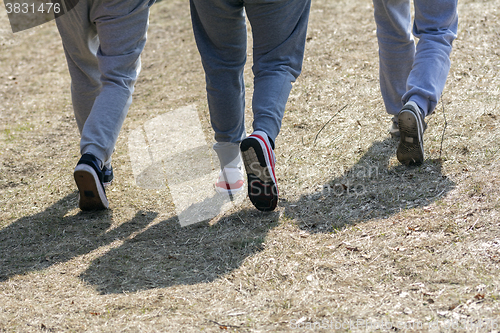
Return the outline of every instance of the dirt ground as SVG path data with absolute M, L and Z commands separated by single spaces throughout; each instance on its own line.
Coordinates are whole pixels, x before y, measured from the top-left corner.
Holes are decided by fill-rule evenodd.
M 395 159 L 396 142 L 387 134 L 391 118 L 385 113 L 378 85 L 378 52 L 371 1 L 315 0 L 312 7 L 303 72 L 292 89 L 276 151 L 281 200 L 275 213 L 260 213 L 247 200 L 216 218 L 181 228 L 169 188 L 147 189 L 136 185 L 128 146 L 129 134 L 157 116 L 188 106 L 196 108 L 206 142 L 214 142 L 207 109 L 203 72 L 191 30 L 188 1 L 163 0 L 152 7 L 148 40 L 133 103 L 119 139 L 114 156 L 115 182 L 107 191 L 111 210 L 83 214 L 77 207 L 77 193 L 72 174 L 79 157 L 79 136 L 72 112 L 66 60 L 54 22 L 12 35 L 5 11 L 0 10 L 0 238 L 0 332 L 292 332 L 372 331 L 437 332 L 496 332 L 500 331 L 500 113 L 498 109 L 500 89 L 499 0 L 459 1 L 460 22 L 447 87 L 425 134 L 426 161 L 421 167 L 405 168 Z M 252 78 L 250 64 L 246 68 L 247 106 L 251 106 Z M 251 129 L 251 109 L 247 107 L 247 129 Z

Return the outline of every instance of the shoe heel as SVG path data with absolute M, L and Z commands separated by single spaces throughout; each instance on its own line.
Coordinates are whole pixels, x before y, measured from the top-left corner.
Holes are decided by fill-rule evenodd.
M 74 174 L 74 178 L 80 194 L 79 204 L 79 208 L 84 211 L 108 209 L 109 205 L 104 189 L 100 183 L 97 175 L 91 166 L 84 164 L 79 164 L 75 169 Z

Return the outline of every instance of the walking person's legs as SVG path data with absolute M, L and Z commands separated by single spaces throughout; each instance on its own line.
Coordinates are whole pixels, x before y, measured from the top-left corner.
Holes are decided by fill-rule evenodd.
M 407 80 L 413 64 L 415 56 L 415 45 L 413 37 L 411 33 L 411 21 L 410 0 L 373 0 L 375 21 L 377 28 L 377 36 L 379 48 L 379 67 L 380 87 L 385 107 L 388 113 L 392 115 L 397 115 L 403 106 L 402 97 L 406 92 Z
M 398 115 L 398 124 L 400 135 L 400 142 L 397 149 L 397 158 L 401 163 L 406 165 L 421 164 L 424 160 L 423 134 L 427 126 L 424 120 L 425 117 L 433 112 L 443 91 L 450 68 L 450 54 L 452 50 L 452 42 L 456 38 L 458 21 L 457 6 L 457 0 L 432 1 L 428 0 L 415 0 L 415 19 L 413 27 L 413 34 L 419 39 L 411 72 L 409 73 L 406 86 L 406 92 L 402 97 L 403 107 Z
M 277 187 L 274 172 L 274 141 L 279 132 L 284 111 L 292 83 L 300 73 L 303 59 L 310 0 L 245 1 L 237 0 L 190 0 L 194 34 L 206 74 L 207 94 L 211 120 L 217 142 L 214 147 L 218 154 L 223 169 L 233 162 L 234 166 L 242 164 L 239 151 L 234 150 L 245 134 L 244 121 L 244 92 L 243 71 L 246 59 L 246 27 L 243 6 L 251 24 L 254 41 L 254 93 L 252 106 L 254 113 L 254 134 L 240 143 L 247 172 L 250 199 L 259 210 L 273 210 L 277 203 Z
M 140 55 L 145 45 L 149 11 L 152 1 L 136 0 L 131 2 L 115 1 L 81 1 L 73 10 L 57 19 L 57 24 L 63 43 L 72 80 L 72 96 L 75 115 L 81 135 L 80 148 L 82 156 L 75 169 L 74 175 L 80 194 L 80 206 L 82 210 L 103 209 L 109 206 L 104 189 L 106 170 L 105 164 L 109 163 L 120 131 L 132 100 L 132 94 L 140 69 Z
M 423 134 L 426 128 L 424 117 L 432 113 L 442 93 L 450 67 L 450 55 L 453 41 L 456 37 L 458 19 L 457 12 L 457 0 L 449 0 L 437 2 L 428 0 L 415 0 L 415 19 L 413 25 L 413 35 L 419 39 L 416 47 L 410 30 L 411 24 L 410 1 L 406 0 L 373 0 L 379 47 L 380 69 L 380 87 L 387 113 L 394 115 L 393 124 L 390 131 L 393 136 L 401 138 L 396 155 L 401 163 L 409 165 L 422 163 L 424 159 Z
M 442 0 L 438 1 L 426 0 L 415 0 L 415 20 L 413 28 L 413 34 L 419 39 L 416 49 L 415 57 L 411 71 L 408 76 L 405 94 L 402 97 L 402 102 L 414 101 L 420 108 L 423 112 L 424 117 L 432 113 L 438 102 L 444 89 L 445 85 L 451 65 L 450 56 L 452 49 L 452 43 L 457 35 L 458 23 L 457 4 L 457 0 Z
M 253 56 L 254 90 L 252 106 L 254 116 L 253 127 L 254 133 L 242 141 L 241 148 L 247 175 L 249 198 L 257 209 L 264 211 L 271 211 L 276 208 L 279 194 L 275 172 L 275 165 L 274 144 L 280 130 L 282 120 L 292 84 L 300 74 L 302 67 L 310 5 L 310 1 L 298 0 L 287 0 L 264 2 L 258 1 L 246 1 L 245 7 L 249 21 L 252 26 L 253 42 Z
M 205 72 L 207 96 L 211 123 L 215 133 L 215 143 L 214 148 L 220 160 L 221 171 L 215 186 L 216 190 L 221 193 L 237 193 L 242 189 L 244 184 L 241 158 L 239 145 L 245 134 L 244 116 L 245 106 L 245 87 L 243 77 L 243 72 L 246 59 L 247 33 L 243 5 L 242 1 L 228 0 L 190 0 L 192 24 L 195 38 Z

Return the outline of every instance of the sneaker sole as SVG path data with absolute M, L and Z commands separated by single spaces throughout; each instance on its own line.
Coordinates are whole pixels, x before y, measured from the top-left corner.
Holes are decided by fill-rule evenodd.
M 239 179 L 234 183 L 229 185 L 228 183 L 227 176 L 226 172 L 222 171 L 222 176 L 219 172 L 219 177 L 216 182 L 214 186 L 216 193 L 223 195 L 227 195 L 233 202 L 233 196 L 237 195 L 237 194 L 241 193 L 244 188 L 243 174 L 241 172 Z
M 424 157 L 424 153 L 422 136 L 423 132 L 423 126 L 420 118 L 411 111 L 407 110 L 402 110 L 398 118 L 400 137 L 400 142 L 397 149 L 397 158 L 402 164 L 409 165 L 419 165 L 423 163 Z
M 216 186 L 215 189 L 216 192 L 222 194 L 228 194 L 233 193 L 231 194 L 236 194 L 242 191 L 243 189 L 243 187 L 229 190 Z
M 75 168 L 74 177 L 76 183 L 79 191 L 79 208 L 84 211 L 108 209 L 109 203 L 95 171 L 91 166 L 84 164 L 80 164 Z
M 258 210 L 265 211 L 272 211 L 276 208 L 278 201 L 278 191 L 275 178 L 269 170 L 270 162 L 267 157 L 263 152 L 266 147 L 263 147 L 259 140 L 251 138 L 242 141 L 241 146 L 242 157 L 247 175 L 248 183 L 248 194 L 251 201 Z
M 239 193 L 243 190 L 243 183 L 241 187 L 228 190 L 218 186 L 215 186 L 215 191 L 220 194 L 235 195 Z

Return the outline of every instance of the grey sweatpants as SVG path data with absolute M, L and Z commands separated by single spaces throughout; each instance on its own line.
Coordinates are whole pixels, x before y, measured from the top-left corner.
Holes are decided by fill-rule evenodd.
M 244 123 L 245 107 L 245 85 L 243 75 L 244 68 L 247 58 L 247 35 L 246 16 L 251 24 L 253 39 L 253 58 L 254 90 L 252 100 L 252 108 L 254 116 L 253 131 L 264 131 L 274 143 L 280 130 L 285 108 L 292 85 L 301 72 L 305 48 L 307 27 L 311 0 L 190 0 L 192 24 L 195 38 L 206 76 L 206 87 L 211 123 L 214 130 L 216 143 L 213 148 L 217 153 L 222 166 L 234 167 L 240 165 L 240 153 L 239 144 L 246 135 Z
M 445 86 L 451 64 L 450 57 L 453 42 L 457 35 L 458 23 L 457 0 L 413 0 L 415 11 L 413 23 L 411 17 L 411 0 L 373 0 L 379 48 L 380 76 L 380 83 L 381 91 L 387 112 L 396 116 L 408 101 L 414 101 L 422 110 L 425 116 L 431 114 L 436 106 Z M 412 34 L 420 40 L 415 44 Z
M 120 131 L 132 100 L 132 94 L 140 69 L 140 55 L 145 45 L 149 14 L 149 9 L 155 0 L 80 0 L 74 9 L 55 20 L 61 37 L 71 78 L 71 93 L 75 117 L 81 135 L 80 148 L 82 154 L 91 153 L 105 164 L 109 163 Z

